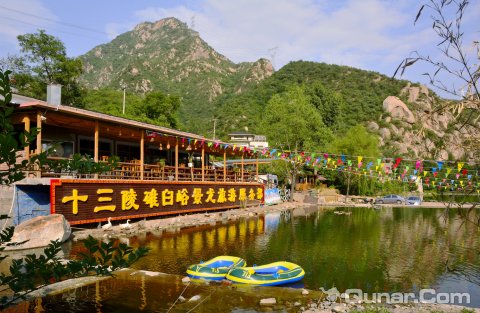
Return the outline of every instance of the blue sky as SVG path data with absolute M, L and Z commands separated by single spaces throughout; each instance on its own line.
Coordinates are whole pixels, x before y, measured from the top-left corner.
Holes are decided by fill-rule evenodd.
M 185 22 L 197 31 L 208 44 L 234 62 L 253 61 L 263 57 L 271 60 L 276 70 L 293 60 L 305 60 L 352 66 L 364 69 L 377 71 L 387 75 L 392 75 L 399 63 L 414 50 L 434 57 L 442 55 L 435 47 L 438 39 L 433 31 L 429 12 L 425 9 L 423 18 L 414 27 L 413 20 L 423 1 L 409 0 L 202 0 L 138 0 L 132 1 L 96 0 L 69 1 L 59 0 L 18 0 L 14 1 L 0 1 L 0 57 L 18 53 L 17 35 L 36 31 L 40 28 L 64 41 L 69 56 L 77 56 L 85 53 L 97 45 L 108 42 L 120 34 L 131 29 L 139 23 L 173 16 Z M 464 42 L 467 49 L 473 40 L 480 40 L 480 0 L 472 0 L 464 20 L 464 31 L 469 36 Z M 423 66 L 415 66 L 403 77 L 416 82 L 427 82 L 421 74 L 428 70 Z

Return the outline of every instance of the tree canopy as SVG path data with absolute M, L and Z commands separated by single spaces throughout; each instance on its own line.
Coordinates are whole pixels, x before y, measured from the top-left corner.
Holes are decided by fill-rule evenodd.
M 364 126 L 360 125 L 356 125 L 347 131 L 344 136 L 337 136 L 331 143 L 328 147 L 328 151 L 339 154 L 352 155 L 371 157 L 376 157 L 380 155 L 379 148 L 379 144 L 377 136 L 373 135 L 368 132 Z
M 325 125 L 319 110 L 312 104 L 304 86 L 292 86 L 284 92 L 273 96 L 267 103 L 263 117 L 262 131 L 267 137 L 273 146 L 292 151 L 309 151 L 321 148 L 332 139 L 332 133 Z
M 175 128 L 179 127 L 178 116 L 178 110 L 182 102 L 180 97 L 176 95 L 168 95 L 161 92 L 154 92 L 148 93 L 143 96 L 130 93 L 126 93 L 125 115 L 122 114 L 123 98 L 123 92 L 119 90 L 105 89 L 99 90 L 91 90 L 87 92 L 85 99 L 85 108 L 91 110 L 144 122 L 166 127 Z
M 13 73 L 13 85 L 22 94 L 36 98 L 46 99 L 47 84 L 58 84 L 62 85 L 62 104 L 72 105 L 78 107 L 83 107 L 84 90 L 80 86 L 77 80 L 82 71 L 82 63 L 80 59 L 67 57 L 66 49 L 62 41 L 54 36 L 48 35 L 44 30 L 40 30 L 36 33 L 31 33 L 17 36 L 21 50 L 22 55 L 18 56 L 11 56 L 6 59 L 2 60 L 3 65 L 2 67 L 11 69 Z

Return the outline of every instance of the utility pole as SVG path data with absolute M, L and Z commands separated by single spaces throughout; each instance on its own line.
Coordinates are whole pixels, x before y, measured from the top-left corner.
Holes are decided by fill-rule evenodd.
M 215 140 L 216 130 L 216 123 L 217 119 L 214 118 L 213 120 L 214 124 L 213 129 L 213 140 Z
M 126 91 L 126 86 L 122 86 L 123 90 L 123 101 L 122 110 L 122 114 L 125 115 L 125 107 Z

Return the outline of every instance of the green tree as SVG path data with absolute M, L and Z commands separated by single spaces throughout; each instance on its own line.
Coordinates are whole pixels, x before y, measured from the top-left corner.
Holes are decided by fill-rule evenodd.
M 45 99 L 46 95 L 46 86 L 52 83 L 62 85 L 62 103 L 78 107 L 83 107 L 84 90 L 80 86 L 77 80 L 82 72 L 82 63 L 80 59 L 67 57 L 65 45 L 57 38 L 48 34 L 43 30 L 39 30 L 38 33 L 31 33 L 17 36 L 23 55 L 19 57 L 10 59 L 10 64 L 13 65 L 14 86 L 22 93 L 28 96 Z
M 340 94 L 334 93 L 326 88 L 319 82 L 315 82 L 307 87 L 307 93 L 310 97 L 310 101 L 319 111 L 325 126 L 329 127 L 332 131 L 336 132 L 344 128 L 346 121 L 346 111 L 347 105 L 343 98 Z
M 328 147 L 328 151 L 330 151 L 333 153 L 350 155 L 359 156 L 372 157 L 376 157 L 380 154 L 379 149 L 379 144 L 378 137 L 374 135 L 369 133 L 364 126 L 360 125 L 356 125 L 347 131 L 344 136 L 337 136 L 331 143 Z
M 155 92 L 147 93 L 144 97 L 130 93 L 126 93 L 126 106 L 124 116 L 122 113 L 123 92 L 119 90 L 107 89 L 89 90 L 86 95 L 85 100 L 85 108 L 104 113 L 158 125 L 167 127 L 176 128 L 179 126 L 177 114 L 179 108 L 181 104 L 181 98 L 176 95 L 167 95 L 161 92 Z
M 176 114 L 180 106 L 181 102 L 180 98 L 175 95 L 166 95 L 161 92 L 153 92 L 147 93 L 141 105 L 137 106 L 135 110 L 137 114 L 143 116 L 159 125 L 176 128 L 178 124 L 177 114 Z
M 88 90 L 84 99 L 86 109 L 116 116 L 120 116 L 138 120 L 139 117 L 136 112 L 138 107 L 140 107 L 143 100 L 143 97 L 127 92 L 126 95 L 125 116 L 122 115 L 123 97 L 123 91 L 110 89 L 101 89 L 97 90 Z
M 5 72 L 0 72 L 0 143 L 0 162 L 1 166 L 0 175 L 0 185 L 8 185 L 20 180 L 25 177 L 24 171 L 31 167 L 38 159 L 39 156 L 32 156 L 31 161 L 23 160 L 17 163 L 18 152 L 22 150 L 29 145 L 31 141 L 35 138 L 39 130 L 33 127 L 30 132 L 24 131 L 20 133 L 17 133 L 10 121 L 11 116 L 13 112 L 13 108 L 10 104 L 12 97 L 12 93 L 10 85 L 10 71 Z
M 61 261 L 58 255 L 61 250 L 61 243 L 53 240 L 44 250 L 43 255 L 30 254 L 25 257 L 13 260 L 9 268 L 9 273 L 0 273 L 0 287 L 3 293 L 9 293 L 0 297 L 0 310 L 14 303 L 20 299 L 24 299 L 26 295 L 35 290 L 58 281 L 81 276 L 96 275 L 110 275 L 113 270 L 128 267 L 148 252 L 147 248 L 141 247 L 135 250 L 125 244 L 103 243 L 89 237 L 84 243 L 87 250 L 79 260 Z M 16 133 L 10 120 L 14 108 L 11 104 L 12 96 L 9 77 L 10 71 L 0 72 L 0 185 L 9 185 L 24 178 L 24 172 L 29 169 L 33 162 L 37 162 L 40 167 L 46 156 L 46 152 L 31 158 L 30 162 L 26 160 L 17 162 L 18 153 L 29 144 L 40 130 L 35 128 L 28 132 Z M 16 244 L 11 242 L 15 227 L 8 227 L 0 232 L 0 262 L 4 261 L 8 256 L 4 251 L 6 246 Z M 83 167 L 88 164 L 78 159 L 74 159 L 69 165 Z M 9 216 L 1 215 L 0 219 L 5 219 Z
M 263 116 L 262 131 L 267 136 L 269 143 L 273 146 L 290 153 L 288 160 L 288 176 L 291 182 L 291 193 L 293 194 L 297 174 L 302 169 L 303 163 L 297 155 L 305 151 L 317 151 L 328 143 L 333 137 L 332 133 L 324 124 L 321 114 L 311 102 L 307 94 L 304 86 L 295 85 L 289 88 L 284 92 L 273 96 L 268 102 Z
M 349 129 L 344 136 L 335 138 L 328 147 L 328 151 L 337 154 L 343 154 L 351 158 L 354 156 L 371 157 L 376 157 L 380 155 L 379 148 L 379 144 L 377 136 L 371 134 L 360 124 Z M 356 170 L 352 167 L 349 171 L 346 165 L 347 170 L 341 172 L 339 176 L 341 185 L 346 185 L 346 191 L 347 197 L 350 193 L 350 187 L 353 182 L 355 185 L 357 193 L 361 189 L 366 192 L 366 184 L 368 184 L 364 176 L 355 175 L 352 171 Z M 372 188 L 375 185 L 369 184 Z

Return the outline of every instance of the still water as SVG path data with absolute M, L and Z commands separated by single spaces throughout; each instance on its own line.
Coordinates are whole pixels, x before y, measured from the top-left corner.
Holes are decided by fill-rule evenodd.
M 333 209 L 313 209 L 306 213 L 304 209 L 268 214 L 264 217 L 253 217 L 239 221 L 211 226 L 202 226 L 171 232 L 132 237 L 126 241 L 133 246 L 145 245 L 151 249 L 149 254 L 133 266 L 137 269 L 183 275 L 188 265 L 220 255 L 232 255 L 244 257 L 249 265 L 258 265 L 281 260 L 291 261 L 302 266 L 306 273 L 302 283 L 292 286 L 313 289 L 336 287 L 340 291 L 350 288 L 362 289 L 364 293 L 383 292 L 416 292 L 423 288 L 431 288 L 439 292 L 470 293 L 472 302 L 469 306 L 480 307 L 480 229 L 469 223 L 463 223 L 453 215 L 447 216 L 442 209 L 408 207 L 402 208 L 384 208 L 377 210 L 366 208 L 341 208 L 348 214 L 335 214 Z M 139 289 L 139 280 L 118 280 L 115 286 L 106 288 L 105 298 L 126 299 Z M 178 280 L 170 279 L 174 286 L 161 288 L 170 296 L 154 297 L 156 304 L 149 307 L 153 310 L 166 310 L 184 288 Z M 224 298 L 231 297 L 230 304 L 225 310 L 242 309 L 254 309 L 261 291 L 257 291 L 251 303 L 247 301 L 248 297 L 239 297 L 231 293 Z M 123 312 L 128 310 L 116 309 L 107 311 Z M 207 301 L 204 306 L 212 305 L 211 301 Z
M 282 260 L 293 262 L 302 266 L 306 273 L 303 283 L 306 288 L 312 289 L 337 287 L 340 291 L 350 288 L 359 288 L 366 292 L 377 292 L 416 291 L 422 288 L 432 288 L 444 292 L 472 292 L 472 299 L 480 300 L 480 230 L 472 224 L 464 223 L 452 216 L 445 216 L 443 209 L 409 207 L 405 208 L 384 208 L 380 210 L 361 208 L 342 209 L 352 214 L 339 215 L 330 210 L 316 210 L 309 214 L 299 210 L 268 214 L 264 217 L 251 218 L 234 223 L 212 227 L 192 228 L 176 233 L 165 233 L 160 236 L 151 235 L 143 238 L 132 238 L 131 245 L 147 245 L 151 250 L 148 256 L 136 264 L 134 268 L 183 275 L 188 265 L 220 255 L 233 255 L 245 258 L 248 265 L 261 264 Z

